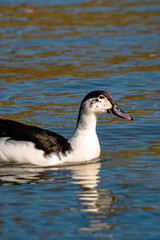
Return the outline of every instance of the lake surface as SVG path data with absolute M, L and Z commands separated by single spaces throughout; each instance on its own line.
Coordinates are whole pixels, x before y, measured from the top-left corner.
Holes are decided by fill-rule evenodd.
M 102 153 L 100 161 L 72 166 L 45 168 L 33 166 L 0 163 L 0 240 L 20 240 L 24 239 L 37 240 L 44 239 L 48 240 L 59 239 L 105 239 L 109 240 L 148 239 L 160 239 L 160 104 L 160 2 L 156 0 L 130 1 L 126 0 L 118 1 L 71 0 L 67 1 L 61 0 L 34 0 L 1 0 L 0 5 L 0 116 L 49 129 L 68 137 L 73 133 L 80 103 L 85 94 L 93 90 L 101 89 L 109 92 L 123 109 L 133 117 L 134 121 L 127 121 L 108 114 L 99 117 L 97 131 L 101 144 Z

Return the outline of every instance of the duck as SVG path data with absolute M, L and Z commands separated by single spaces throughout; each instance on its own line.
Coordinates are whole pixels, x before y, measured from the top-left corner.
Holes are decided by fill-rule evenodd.
M 20 164 L 31 164 L 39 166 L 53 166 L 58 164 L 71 163 L 78 163 L 93 160 L 99 158 L 100 154 L 100 146 L 96 131 L 96 126 L 98 114 L 111 113 L 121 118 L 129 120 L 134 120 L 129 114 L 122 111 L 118 105 L 113 99 L 111 95 L 107 92 L 102 90 L 94 90 L 96 91 L 89 92 L 83 99 L 80 105 L 79 112 L 75 129 L 72 135 L 68 139 L 54 132 L 35 126 L 29 125 L 12 120 L 6 119 L 0 119 L 0 162 L 14 162 Z

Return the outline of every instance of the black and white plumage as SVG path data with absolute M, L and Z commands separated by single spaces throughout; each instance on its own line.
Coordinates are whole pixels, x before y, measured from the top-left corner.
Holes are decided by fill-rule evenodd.
M 78 162 L 91 160 L 99 157 L 100 153 L 100 147 L 98 139 L 96 132 L 96 126 L 97 118 L 98 114 L 107 112 L 112 113 L 120 117 L 125 119 L 132 120 L 132 117 L 120 110 L 120 109 L 113 99 L 107 92 L 103 91 L 94 91 L 87 94 L 81 103 L 78 117 L 77 124 L 74 134 L 68 139 L 67 139 L 62 136 L 51 131 L 42 129 L 38 127 L 28 125 L 11 120 L 4 119 L 0 119 L 0 161 L 13 161 L 19 163 L 30 163 L 35 164 L 41 166 L 49 166 L 66 162 Z

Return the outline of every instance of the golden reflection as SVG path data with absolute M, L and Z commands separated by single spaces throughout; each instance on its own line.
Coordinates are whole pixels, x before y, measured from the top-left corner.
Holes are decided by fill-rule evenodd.
M 151 145 L 147 146 L 142 144 L 138 146 L 139 148 L 135 147 L 134 150 L 128 149 L 130 150 L 124 150 L 113 152 L 109 154 L 107 152 L 103 152 L 102 156 L 107 159 L 108 158 L 112 157 L 114 162 L 115 161 L 118 160 L 118 165 L 121 166 L 125 167 L 127 169 L 135 169 L 139 168 L 142 170 L 141 174 L 143 174 L 143 169 L 158 167 L 159 166 L 159 162 L 157 161 L 160 154 L 160 148 L 159 141 L 155 141 L 153 140 L 155 143 Z M 141 159 L 142 156 L 143 161 L 139 160 Z M 147 159 L 149 158 L 150 160 L 148 161 Z
M 113 4 L 109 1 L 105 1 L 99 2 L 95 1 L 91 1 L 86 3 L 60 5 L 40 6 L 35 6 L 29 7 L 31 6 L 21 4 L 17 6 L 1 6 L 1 12 L 5 21 L 0 22 L 1 27 L 21 25 L 25 26 L 26 25 L 40 25 L 43 29 L 45 25 L 49 27 L 52 26 L 58 26 L 73 25 L 74 22 L 82 26 L 83 25 L 92 26 L 94 21 L 98 25 L 110 24 L 119 25 L 128 25 L 135 24 L 140 22 L 144 24 L 151 25 L 159 24 L 159 20 L 153 20 L 153 16 L 155 17 L 160 15 L 160 11 L 156 9 L 152 9 L 149 11 L 137 11 L 132 9 L 138 7 L 138 3 L 133 3 L 133 6 L 130 5 L 122 1 L 123 3 L 123 9 L 126 9 L 126 11 L 120 11 L 121 7 L 115 14 L 115 9 L 109 9 L 106 15 L 106 10 L 97 11 L 96 6 L 110 7 Z M 92 11 L 87 11 L 87 8 L 92 8 Z M 79 11 L 74 12 L 75 6 Z M 132 11 L 129 9 L 131 7 Z M 100 19 L 102 21 L 97 21 Z M 86 11 L 83 11 L 84 8 Z
M 93 34 L 99 35 L 100 33 L 96 26 L 104 27 L 100 32 L 118 33 L 117 27 L 122 26 L 131 26 L 141 23 L 143 31 L 137 30 L 137 34 L 145 34 L 146 32 L 159 31 L 160 21 L 159 19 L 160 11 L 154 8 L 149 11 L 137 11 L 138 3 L 128 3 L 121 1 L 117 3 L 118 11 L 110 7 L 114 4 L 110 1 L 92 1 L 84 3 L 59 5 L 41 6 L 30 6 L 27 4 L 22 4 L 15 6 L 1 6 L 1 14 L 4 21 L 0 21 L 0 27 L 6 30 L 0 33 L 0 40 L 17 39 L 17 30 L 18 36 L 22 43 L 26 39 L 36 39 L 41 42 L 46 39 L 64 39 L 70 37 L 78 37 Z M 119 49 L 110 49 L 111 54 L 107 55 L 108 48 L 107 47 L 105 59 L 102 55 L 100 59 L 100 66 L 118 66 L 110 69 L 97 66 L 97 59 L 91 61 L 92 47 L 81 45 L 80 39 L 78 46 L 72 41 L 67 44 L 67 48 L 57 48 L 54 45 L 47 50 L 33 43 L 28 46 L 24 43 L 20 48 L 21 52 L 17 51 L 18 48 L 13 49 L 7 44 L 2 46 L 11 50 L 9 51 L 0 53 L 0 57 L 5 57 L 5 64 L 1 64 L 1 74 L 6 74 L 3 81 L 10 82 L 15 82 L 21 80 L 25 81 L 29 80 L 51 78 L 62 75 L 69 75 L 73 77 L 83 77 L 87 78 L 92 77 L 102 77 L 107 74 L 117 73 L 159 71 L 160 64 L 154 62 L 138 65 L 135 60 L 144 59 L 148 60 L 157 59 L 160 57 L 159 49 L 155 49 L 149 52 L 144 51 L 143 46 L 131 44 L 132 52 L 125 52 L 126 55 L 120 55 Z M 42 63 L 37 66 L 33 67 L 32 58 L 41 59 L 46 59 L 50 57 L 54 57 L 54 61 L 51 65 L 47 60 Z M 90 61 L 85 60 L 75 66 L 75 59 L 85 57 L 90 55 Z M 126 36 L 131 32 L 129 27 L 122 32 Z M 56 58 L 63 56 L 63 64 Z M 96 7 L 104 7 L 104 10 L 98 11 Z M 23 27 L 29 27 L 29 30 L 23 32 Z M 128 60 L 134 60 L 134 64 L 128 64 Z M 142 3 L 141 5 L 147 6 L 152 3 Z M 106 30 L 106 26 L 113 26 L 113 28 Z M 65 62 L 65 57 L 69 56 L 69 61 Z M 32 66 L 27 63 L 30 58 Z M 92 71 L 88 71 L 88 67 L 92 67 Z M 88 29 L 81 30 L 82 26 Z M 95 26 L 94 30 L 92 30 L 91 26 Z M 85 46 L 87 52 L 83 52 Z M 9 65 L 6 63 L 13 63 L 13 65 Z M 152 29 L 145 26 L 152 26 Z M 80 11 L 74 11 L 75 8 Z M 25 65 L 21 66 L 22 62 Z M 39 50 L 38 52 L 33 50 Z

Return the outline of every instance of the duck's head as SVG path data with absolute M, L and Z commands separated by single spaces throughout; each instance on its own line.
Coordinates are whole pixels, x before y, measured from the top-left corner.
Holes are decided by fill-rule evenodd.
M 97 115 L 99 114 L 109 112 L 107 113 L 112 113 L 117 116 L 128 120 L 133 120 L 133 118 L 128 114 L 121 110 L 120 108 L 110 95 L 107 92 L 103 91 L 95 91 L 91 92 L 86 95 L 81 103 L 79 115 L 78 119 L 78 121 L 82 112 L 86 114 L 93 114 L 93 113 Z

